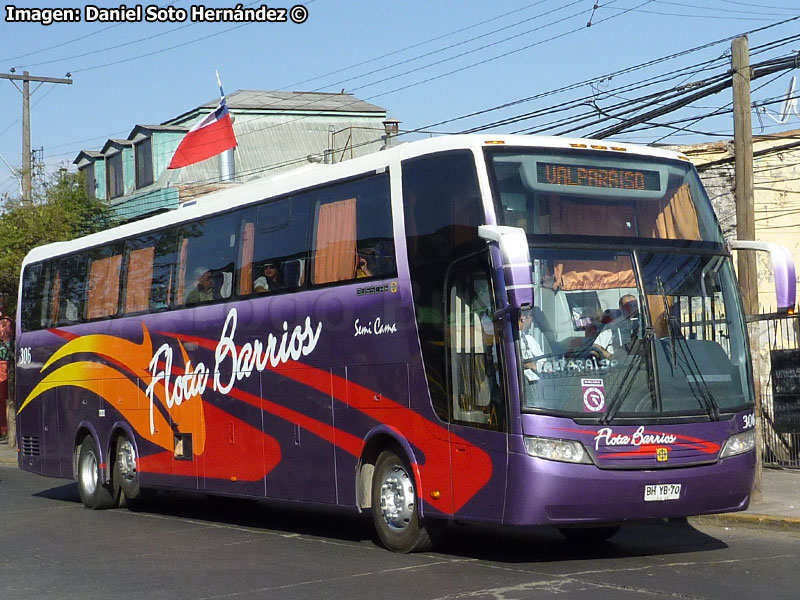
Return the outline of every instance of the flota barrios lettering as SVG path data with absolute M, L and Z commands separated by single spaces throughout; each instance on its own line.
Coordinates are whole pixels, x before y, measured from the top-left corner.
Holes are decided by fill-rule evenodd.
M 231 308 L 225 321 L 221 335 L 215 350 L 215 364 L 212 371 L 202 361 L 193 366 L 188 359 L 185 363 L 184 373 L 173 377 L 173 347 L 167 342 L 156 350 L 149 365 L 149 371 L 152 377 L 146 391 L 150 406 L 150 431 L 155 434 L 154 415 L 155 387 L 163 383 L 167 409 L 180 405 L 185 401 L 204 394 L 213 372 L 212 389 L 221 394 L 229 394 L 237 380 L 248 378 L 255 372 L 262 372 L 269 367 L 274 368 L 291 360 L 295 361 L 312 353 L 317 345 L 323 326 L 320 321 L 313 328 L 310 317 L 306 317 L 303 323 L 290 330 L 287 320 L 282 323 L 282 335 L 268 334 L 265 342 L 258 338 L 239 347 L 234 343 L 238 318 L 236 308 Z M 222 372 L 222 368 L 230 366 L 229 376 Z

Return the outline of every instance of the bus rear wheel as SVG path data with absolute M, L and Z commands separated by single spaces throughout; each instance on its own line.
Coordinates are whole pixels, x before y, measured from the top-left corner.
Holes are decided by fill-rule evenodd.
M 80 496 L 82 501 L 87 508 L 94 509 L 106 509 L 115 506 L 117 499 L 114 494 L 113 487 L 104 483 L 101 476 L 99 454 L 94 440 L 91 435 L 87 435 L 81 442 L 78 452 L 77 477 Z
M 143 495 L 142 490 L 139 483 L 136 448 L 130 439 L 126 435 L 122 435 L 117 439 L 116 447 L 114 469 L 114 480 L 121 491 L 125 502 L 129 505 L 141 500 Z
M 375 528 L 381 543 L 388 549 L 396 552 L 405 553 L 430 550 L 440 539 L 444 523 L 419 518 L 419 501 L 411 469 L 405 461 L 392 451 L 384 451 L 378 458 L 375 466 L 372 487 L 372 515 Z

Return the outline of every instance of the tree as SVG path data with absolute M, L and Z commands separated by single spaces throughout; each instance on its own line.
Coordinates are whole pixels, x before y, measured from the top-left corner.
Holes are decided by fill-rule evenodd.
M 15 315 L 21 264 L 28 252 L 36 246 L 58 241 L 65 241 L 103 229 L 110 225 L 109 211 L 103 202 L 88 195 L 80 173 L 69 173 L 64 169 L 39 184 L 34 192 L 34 203 L 25 205 L 20 198 L 5 198 L 0 216 L 0 296 L 4 301 L 6 314 Z M 15 405 L 13 393 L 13 368 L 9 368 L 8 397 L 5 408 L 8 422 L 8 443 L 15 446 Z
M 34 247 L 53 242 L 70 240 L 108 227 L 110 223 L 110 215 L 107 207 L 103 201 L 90 197 L 86 192 L 82 174 L 62 170 L 37 186 L 33 204 L 23 204 L 20 198 L 5 198 L 0 216 L 0 296 L 5 298 L 6 313 L 11 314 L 15 313 L 21 265 L 23 258 Z

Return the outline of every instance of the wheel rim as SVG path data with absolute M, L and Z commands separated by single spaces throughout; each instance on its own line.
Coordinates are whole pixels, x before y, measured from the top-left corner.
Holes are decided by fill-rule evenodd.
M 395 466 L 384 475 L 380 490 L 380 500 L 382 516 L 389 527 L 395 530 L 403 530 L 408 526 L 414 513 L 415 493 L 413 482 L 405 469 L 399 466 Z
M 81 482 L 83 487 L 87 494 L 92 495 L 96 490 L 98 482 L 98 462 L 95 454 L 92 450 L 88 450 L 84 456 L 84 459 L 81 466 Z
M 118 462 L 120 474 L 127 480 L 131 481 L 135 479 L 136 475 L 136 459 L 135 450 L 130 440 L 124 439 L 119 446 L 118 457 Z

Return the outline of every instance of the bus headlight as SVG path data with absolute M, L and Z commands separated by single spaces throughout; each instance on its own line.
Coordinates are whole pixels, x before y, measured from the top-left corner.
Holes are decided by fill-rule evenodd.
M 726 442 L 721 453 L 720 457 L 723 458 L 729 457 L 745 453 L 755 448 L 756 437 L 755 433 L 755 429 L 751 429 L 731 436 Z
M 593 464 L 591 457 L 580 442 L 572 440 L 567 440 L 529 436 L 525 436 L 524 441 L 528 454 L 535 457 L 556 461 L 563 462 L 587 464 Z

